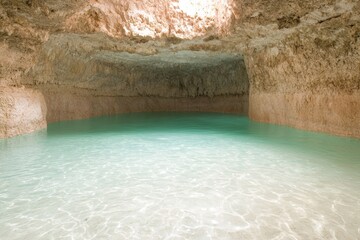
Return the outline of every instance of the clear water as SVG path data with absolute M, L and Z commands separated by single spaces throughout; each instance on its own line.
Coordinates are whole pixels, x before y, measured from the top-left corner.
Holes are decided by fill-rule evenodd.
M 247 118 L 232 115 L 214 114 L 191 114 L 162 113 L 158 114 L 129 114 L 121 116 L 51 124 L 47 131 L 0 141 L 0 239 L 159 239 L 360 239 L 360 141 L 356 140 L 294 130 L 288 128 L 250 122 Z

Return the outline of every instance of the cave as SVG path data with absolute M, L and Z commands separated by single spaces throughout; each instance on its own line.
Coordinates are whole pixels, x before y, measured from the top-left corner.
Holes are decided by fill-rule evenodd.
M 81 0 L 77 1 L 65 0 L 0 0 L 0 167 L 0 203 L 7 207 L 0 209 L 0 234 L 6 239 L 49 239 L 53 238 L 86 239 L 243 239 L 358 239 L 360 217 L 351 213 L 360 211 L 360 163 L 360 3 L 356 0 L 254 0 Z M 48 210 L 57 216 L 41 214 Z
M 2 54 L 0 90 L 2 96 L 0 135 L 2 139 L 44 128 L 47 122 L 78 119 L 129 112 L 160 111 L 197 111 L 234 113 L 243 114 L 256 121 L 284 125 L 301 129 L 357 138 L 360 134 L 359 107 L 359 31 L 357 21 L 358 4 L 351 1 L 345 3 L 333 1 L 311 1 L 304 3 L 292 2 L 284 5 L 280 2 L 255 2 L 226 0 L 218 1 L 210 0 L 138 1 L 134 2 L 109 0 L 69 2 L 59 3 L 55 1 L 42 2 L 35 1 L 2 2 L 1 9 Z M 24 102 L 32 107 L 21 109 Z M 27 112 L 33 108 L 38 110 Z

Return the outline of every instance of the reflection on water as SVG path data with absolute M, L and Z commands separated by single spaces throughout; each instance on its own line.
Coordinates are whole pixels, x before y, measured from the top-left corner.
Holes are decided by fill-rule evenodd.
M 222 239 L 360 239 L 360 141 L 356 140 L 300 131 L 283 127 L 250 122 L 247 118 L 224 114 L 159 113 L 155 114 L 128 114 L 116 117 L 108 117 L 51 124 L 47 131 L 0 141 L 0 239 Z

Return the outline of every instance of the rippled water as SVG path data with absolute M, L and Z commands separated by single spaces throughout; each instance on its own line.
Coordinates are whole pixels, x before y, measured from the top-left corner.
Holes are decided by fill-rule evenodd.
M 299 131 L 288 128 L 250 122 L 247 118 L 232 115 L 214 114 L 162 114 L 130 114 L 114 117 L 51 124 L 47 130 L 34 134 L 0 141 L 0 239 L 186 239 L 360 239 L 360 140 L 336 137 Z

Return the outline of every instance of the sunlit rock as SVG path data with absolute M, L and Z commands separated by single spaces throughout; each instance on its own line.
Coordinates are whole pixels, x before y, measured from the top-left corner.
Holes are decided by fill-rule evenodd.
M 18 135 L 28 133 L 45 128 L 46 128 L 46 106 L 44 98 L 40 92 L 29 89 L 22 88 L 4 87 L 0 87 L 0 138 L 12 137 Z
M 128 36 L 137 36 L 160 37 L 173 36 L 181 38 L 191 38 L 205 34 L 209 32 L 220 34 L 228 33 L 234 16 L 234 4 L 232 0 L 151 0 L 132 1 L 126 0 L 92 0 L 79 11 L 66 20 L 66 29 L 87 32 L 103 32 L 111 36 L 117 37 Z

